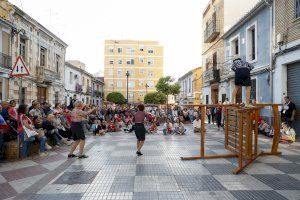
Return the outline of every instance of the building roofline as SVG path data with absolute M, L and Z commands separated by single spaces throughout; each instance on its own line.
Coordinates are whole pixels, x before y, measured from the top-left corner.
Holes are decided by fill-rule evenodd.
M 29 15 L 25 12 L 15 5 L 13 5 L 14 8 L 16 13 L 23 17 L 24 17 L 24 15 L 30 20 L 34 23 L 36 23 L 42 31 L 43 31 L 47 34 L 48 34 L 54 38 L 59 42 L 66 47 L 68 46 L 67 43 L 66 43 L 61 39 L 53 33 L 48 29 L 41 24 L 36 20 L 34 19 Z
M 223 34 L 222 39 L 224 39 L 231 35 L 233 33 L 250 19 L 255 16 L 255 15 L 269 4 L 273 2 L 273 0 L 261 0 L 248 12 L 236 23 L 225 33 Z M 269 2 L 266 2 L 267 1 Z

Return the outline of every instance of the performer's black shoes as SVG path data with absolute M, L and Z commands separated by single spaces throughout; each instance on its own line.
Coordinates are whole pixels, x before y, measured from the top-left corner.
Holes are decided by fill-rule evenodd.
M 139 151 L 138 151 L 135 153 L 139 156 L 140 156 L 144 155 Z

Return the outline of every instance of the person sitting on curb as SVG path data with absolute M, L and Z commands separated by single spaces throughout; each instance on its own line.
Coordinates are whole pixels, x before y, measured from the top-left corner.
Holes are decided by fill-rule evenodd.
M 167 118 L 165 123 L 164 125 L 163 134 L 165 135 L 174 133 L 173 132 L 173 125 L 170 120 L 170 119 Z
M 193 127 L 194 133 L 199 132 L 200 132 L 201 128 L 201 121 L 198 115 L 195 120 L 193 122 Z
M 280 140 L 282 142 L 287 142 L 291 143 L 295 142 L 295 138 L 296 134 L 294 129 L 290 127 L 287 123 L 283 122 L 285 123 L 282 123 L 281 135 Z

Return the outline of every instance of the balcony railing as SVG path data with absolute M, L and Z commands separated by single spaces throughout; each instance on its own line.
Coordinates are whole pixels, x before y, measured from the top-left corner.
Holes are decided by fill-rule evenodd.
M 54 80 L 60 80 L 60 75 L 58 73 L 51 70 L 47 69 L 43 66 L 38 66 L 36 71 L 37 79 L 38 82 L 44 82 L 51 83 L 56 81 Z
M 211 82 L 209 83 L 219 82 L 220 80 L 220 71 L 221 70 L 217 69 L 210 68 L 208 69 L 204 72 L 204 82 Z
M 83 90 L 82 85 L 81 85 L 77 83 L 75 86 L 75 91 L 78 92 L 82 92 Z
M 11 56 L 5 54 L 1 52 L 0 53 L 0 67 L 7 69 L 12 69 L 12 63 Z
M 96 97 L 102 97 L 102 95 L 103 97 L 102 92 L 98 91 L 94 91 L 94 94 L 92 94 Z
M 204 31 L 204 42 L 207 43 L 213 42 L 215 39 L 220 33 L 217 26 L 217 21 L 215 13 L 210 20 L 209 19 L 208 24 Z
M 92 87 L 89 87 L 88 85 L 87 89 L 86 94 L 91 95 L 92 95 Z

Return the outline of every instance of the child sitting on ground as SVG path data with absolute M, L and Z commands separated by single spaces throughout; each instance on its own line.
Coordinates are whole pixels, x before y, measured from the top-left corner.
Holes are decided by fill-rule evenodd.
M 106 133 L 107 129 L 106 131 L 106 126 L 105 121 L 101 120 L 96 120 L 98 121 L 98 125 L 95 131 L 95 134 L 98 136 L 102 136 Z
M 175 133 L 179 134 L 180 135 L 184 135 L 186 131 L 186 129 L 185 129 L 183 124 L 177 117 L 176 123 L 174 125 L 175 129 Z
M 133 131 L 133 126 L 132 121 L 127 121 L 126 126 L 124 129 L 124 132 L 129 133 Z
M 153 134 L 156 133 L 157 133 L 157 123 L 155 118 L 150 124 L 149 131 L 148 129 L 149 133 Z
M 164 124 L 163 134 L 165 135 L 174 133 L 173 132 L 173 125 L 170 120 L 170 119 L 167 118 L 165 123 Z
M 272 135 L 273 133 L 272 128 L 266 121 L 262 119 L 258 127 L 258 131 L 259 133 L 264 135 L 268 137 L 272 137 L 274 135 Z
M 116 132 L 117 130 L 115 123 L 111 120 L 109 120 L 108 123 L 107 132 Z
M 281 132 L 280 142 L 287 142 L 291 143 L 295 142 L 295 138 L 296 134 L 293 128 L 292 128 L 286 123 L 282 123 L 282 127 Z

